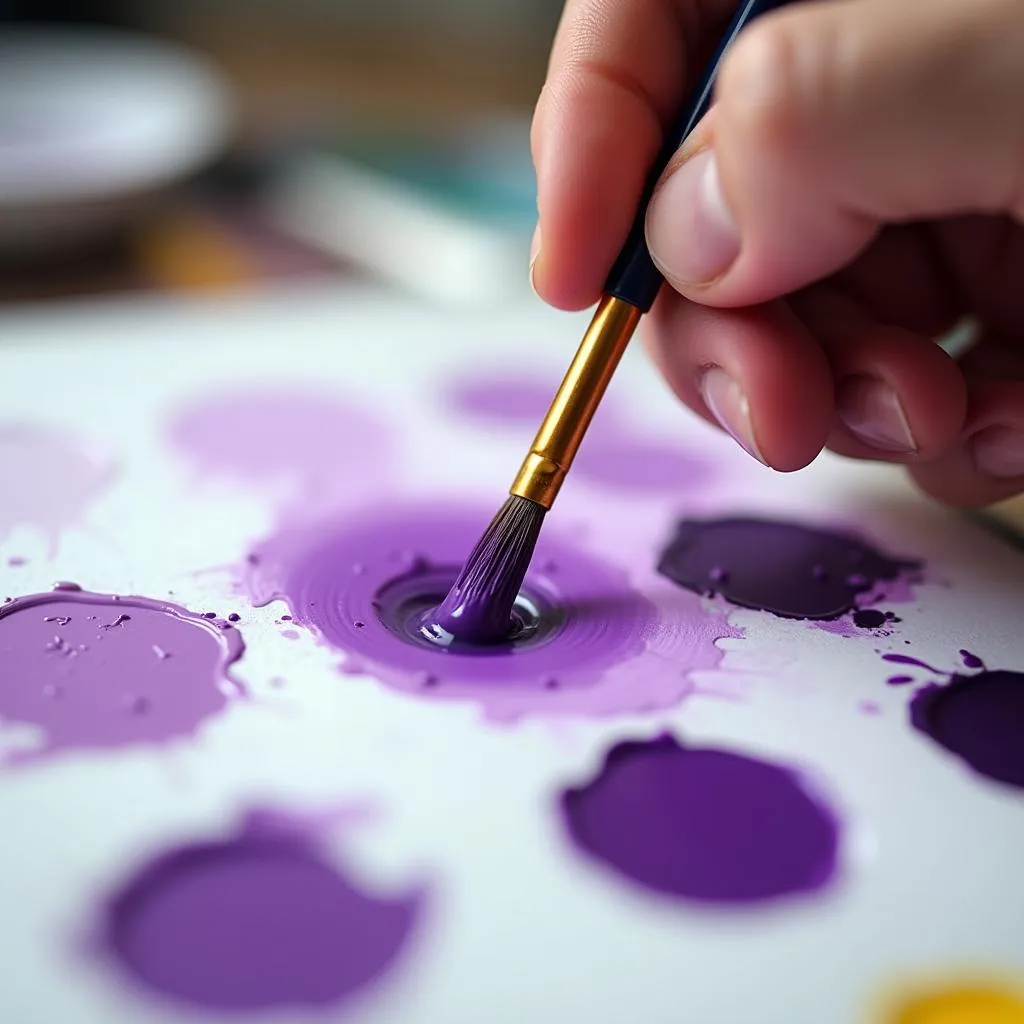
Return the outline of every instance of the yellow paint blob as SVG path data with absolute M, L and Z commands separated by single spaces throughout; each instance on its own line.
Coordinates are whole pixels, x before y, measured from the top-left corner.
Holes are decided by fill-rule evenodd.
M 944 991 L 918 997 L 906 1003 L 891 1019 L 891 1024 L 1024 1024 L 1024 998 L 1010 991 L 989 987 L 962 986 Z

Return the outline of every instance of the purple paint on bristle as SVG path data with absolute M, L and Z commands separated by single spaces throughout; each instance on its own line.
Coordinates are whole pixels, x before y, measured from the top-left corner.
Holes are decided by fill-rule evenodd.
M 304 1008 L 336 1008 L 382 981 L 408 946 L 422 908 L 422 891 L 387 900 L 366 893 L 323 857 L 310 837 L 258 813 L 234 837 L 176 847 L 141 865 L 104 906 L 100 923 L 99 950 L 131 981 L 145 991 L 193 1007 L 232 1014 Z
M 664 613 L 631 586 L 626 573 L 548 530 L 539 538 L 534 565 L 557 564 L 557 573 L 529 568 L 514 611 L 515 630 L 504 642 L 488 645 L 451 643 L 423 628 L 450 589 L 488 513 L 449 505 L 371 508 L 358 517 L 280 533 L 260 548 L 260 567 L 249 570 L 246 581 L 256 605 L 283 598 L 295 620 L 344 654 L 342 672 L 374 676 L 385 684 L 422 698 L 468 700 L 481 704 L 489 720 L 506 722 L 530 715 L 603 715 L 673 707 L 693 691 L 692 672 L 716 668 L 723 659 L 716 640 L 740 635 L 720 614 L 705 609 L 697 596 L 668 589 Z M 412 568 L 396 561 L 391 553 L 404 548 L 419 555 Z M 429 688 L 422 685 L 425 675 L 436 680 Z M 559 680 L 556 689 L 545 686 L 548 678 Z M 364 571 L 355 577 L 350 570 L 355 563 Z
M 684 747 L 668 734 L 652 740 L 623 742 L 611 749 L 598 775 L 584 786 L 566 791 L 560 801 L 571 841 L 605 867 L 648 890 L 684 900 L 717 904 L 753 904 L 789 895 L 821 890 L 833 880 L 837 866 L 839 827 L 837 818 L 794 769 L 723 750 Z
M 971 675 L 953 675 L 946 685 L 931 684 L 917 693 L 910 704 L 910 717 L 913 726 L 959 758 L 981 775 L 1017 787 L 1024 787 L 1024 673 L 1006 670 L 987 670 Z
M 513 496 L 508 498 L 476 544 L 443 602 L 431 614 L 424 624 L 427 629 L 438 629 L 459 641 L 472 644 L 491 644 L 506 640 L 514 628 L 513 611 L 529 566 L 543 522 L 544 510 L 533 502 Z
M 163 743 L 193 734 L 205 720 L 222 712 L 241 687 L 229 675 L 229 668 L 243 653 L 242 637 L 178 606 L 141 597 L 94 594 L 64 586 L 52 592 L 21 597 L 0 607 L 0 721 L 38 726 L 43 735 L 41 749 L 11 751 L 6 763 L 22 763 L 67 750 Z
M 674 582 L 695 592 L 718 594 L 734 604 L 792 618 L 829 620 L 851 611 L 864 596 L 894 582 L 918 563 L 888 557 L 855 537 L 792 523 L 753 519 L 682 521 L 661 556 L 657 571 Z

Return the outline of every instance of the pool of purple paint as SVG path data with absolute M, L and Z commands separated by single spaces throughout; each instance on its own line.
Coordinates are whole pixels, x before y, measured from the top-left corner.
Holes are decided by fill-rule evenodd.
M 840 831 L 838 818 L 795 769 L 724 750 L 684 746 L 668 734 L 651 740 L 623 742 L 611 749 L 597 775 L 580 787 L 567 790 L 561 798 L 561 809 L 571 842 L 604 867 L 646 889 L 674 898 L 708 904 L 755 904 L 785 896 L 823 890 L 836 878 Z
M 19 597 L 0 606 L 0 720 L 34 726 L 43 733 L 40 747 L 10 752 L 8 762 L 28 761 L 63 750 L 161 743 L 193 734 L 206 719 L 223 711 L 232 698 L 242 695 L 241 685 L 230 676 L 229 667 L 242 656 L 244 647 L 240 633 L 229 622 L 210 619 L 173 604 L 141 597 L 91 593 L 64 582 L 50 592 Z
M 731 603 L 790 618 L 828 620 L 852 611 L 863 597 L 872 594 L 920 567 L 918 562 L 887 556 L 857 537 L 795 523 L 751 518 L 734 518 L 703 521 L 687 520 L 679 523 L 659 562 L 658 572 L 679 585 L 699 593 L 720 595 Z M 867 629 L 883 625 L 887 619 L 884 613 L 868 608 L 858 608 L 856 625 Z
M 235 1014 L 295 1008 L 335 1008 L 372 987 L 391 970 L 407 947 L 421 913 L 424 894 L 421 890 L 388 899 L 365 892 L 322 855 L 312 835 L 267 816 L 253 815 L 229 838 L 176 846 L 144 863 L 127 878 L 100 911 L 98 950 L 141 990 L 201 1009 Z

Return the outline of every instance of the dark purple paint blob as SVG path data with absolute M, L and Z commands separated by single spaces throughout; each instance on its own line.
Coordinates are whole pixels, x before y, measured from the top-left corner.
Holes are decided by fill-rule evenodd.
M 838 819 L 793 769 L 722 750 L 683 747 L 670 735 L 651 740 L 623 742 L 610 751 L 599 774 L 584 786 L 564 792 L 561 807 L 573 842 L 603 865 L 649 890 L 691 901 L 722 904 L 753 903 L 824 888 L 836 875 L 839 835 Z
M 886 556 L 856 537 L 788 522 L 737 518 L 707 521 L 682 521 L 662 554 L 657 570 L 669 579 L 700 594 L 719 594 L 735 605 L 767 611 L 783 617 L 807 619 L 832 619 L 852 610 L 859 599 L 881 589 L 881 585 L 895 581 L 919 564 Z
M 959 653 L 964 666 L 971 669 L 984 669 L 986 666 L 981 658 L 967 650 L 961 649 Z
M 302 507 L 333 505 L 356 492 L 371 491 L 390 475 L 392 446 L 385 426 L 373 414 L 340 399 L 336 394 L 313 390 L 285 390 L 270 386 L 208 397 L 180 411 L 170 428 L 171 440 L 204 476 L 223 478 L 254 486 L 286 487 L 290 493 L 287 499 Z
M 953 675 L 945 685 L 931 684 L 917 692 L 910 704 L 911 722 L 915 727 L 965 762 L 981 775 L 1018 787 L 1024 787 L 1024 673 L 1006 670 L 989 670 L 970 675 Z
M 895 664 L 900 664 L 923 669 L 932 674 L 945 675 L 949 674 L 939 669 L 912 656 L 896 653 L 887 653 L 882 655 L 882 659 L 887 662 Z
M 106 457 L 97 451 L 88 449 L 74 438 L 53 429 L 26 424 L 0 423 L 0 544 L 16 526 L 33 526 L 45 535 L 52 555 L 61 532 L 81 521 L 92 504 L 114 477 L 114 467 Z
M 881 610 L 870 608 L 856 610 L 853 615 L 853 622 L 856 627 L 863 629 L 877 629 L 882 627 L 887 624 L 888 619 L 886 613 Z
M 139 597 L 88 593 L 66 583 L 51 592 L 22 597 L 0 606 L 0 721 L 38 726 L 42 733 L 42 748 L 11 753 L 8 761 L 25 761 L 68 749 L 119 747 L 139 743 L 160 743 L 192 734 L 204 720 L 221 712 L 232 698 L 242 694 L 239 684 L 229 676 L 229 668 L 243 653 L 242 637 L 229 623 L 207 619 L 175 605 Z
M 177 847 L 149 861 L 124 883 L 105 908 L 100 939 L 106 952 L 127 976 L 147 991 L 207 1010 L 238 1013 L 287 1008 L 336 1007 L 381 979 L 408 944 L 421 907 L 422 892 L 388 900 L 366 894 L 325 859 L 307 835 L 256 818 L 232 838 Z
M 344 653 L 346 673 L 371 675 L 401 690 L 435 698 L 473 700 L 494 720 L 511 720 L 530 713 L 607 714 L 672 706 L 694 689 L 688 677 L 695 670 L 715 668 L 723 658 L 715 641 L 735 634 L 721 616 L 704 611 L 696 598 L 671 605 L 671 616 L 661 614 L 652 601 L 631 587 L 624 572 L 558 537 L 553 527 L 542 534 L 517 607 L 530 626 L 524 635 L 490 648 L 443 647 L 417 634 L 423 612 L 439 604 L 494 511 L 430 506 L 371 509 L 361 516 L 278 534 L 247 559 L 248 583 L 256 605 L 283 598 L 295 620 Z
M 714 463 L 706 456 L 679 445 L 639 438 L 610 401 L 606 398 L 590 427 L 573 465 L 572 478 L 612 488 L 628 488 L 633 491 L 670 492 L 707 483 L 714 474 Z M 543 381 L 536 378 L 508 375 L 455 381 L 445 396 L 446 405 L 461 416 L 499 426 L 537 429 L 545 415 L 554 394 L 551 380 Z
M 886 681 L 888 685 L 895 686 L 901 686 L 914 682 L 914 677 L 909 675 L 901 674 L 896 674 L 888 677 Z

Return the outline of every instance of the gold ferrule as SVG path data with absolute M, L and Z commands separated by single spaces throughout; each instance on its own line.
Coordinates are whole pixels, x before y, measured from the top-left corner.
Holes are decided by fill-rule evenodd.
M 617 298 L 605 297 L 599 305 L 557 393 L 510 490 L 511 494 L 533 501 L 546 509 L 551 508 L 606 389 L 641 317 L 639 309 Z

